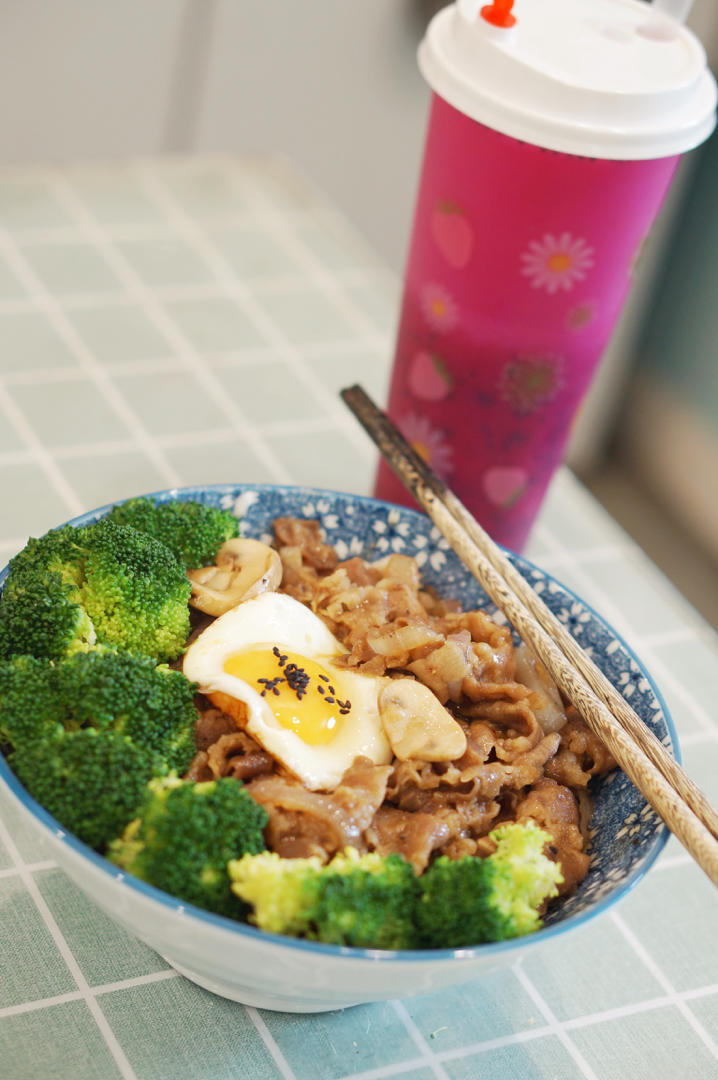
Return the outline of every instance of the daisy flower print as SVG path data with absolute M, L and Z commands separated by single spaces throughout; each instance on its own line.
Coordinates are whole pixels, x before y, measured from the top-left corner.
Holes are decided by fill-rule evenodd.
M 530 241 L 527 250 L 521 256 L 522 267 L 521 274 L 529 278 L 532 288 L 544 289 L 550 294 L 555 294 L 561 290 L 568 291 L 579 281 L 585 278 L 586 274 L 594 265 L 594 252 L 584 239 L 575 237 L 566 232 L 560 235 L 546 234 L 538 241 Z
M 399 424 L 400 430 L 417 454 L 439 475 L 445 477 L 451 473 L 453 466 L 453 451 L 446 438 L 445 433 L 438 429 L 433 427 L 426 417 L 412 413 L 404 415 Z
M 421 289 L 421 306 L 424 317 L 431 327 L 438 331 L 449 331 L 456 325 L 458 318 L 458 310 L 455 302 L 447 290 L 437 284 L 428 284 Z

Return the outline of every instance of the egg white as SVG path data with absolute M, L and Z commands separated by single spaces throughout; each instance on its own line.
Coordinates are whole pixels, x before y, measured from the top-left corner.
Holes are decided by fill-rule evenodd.
M 285 594 L 264 593 L 239 605 L 214 621 L 187 650 L 183 665 L 184 674 L 205 693 L 223 693 L 245 704 L 247 712 L 246 730 L 270 753 L 312 790 L 333 790 L 356 757 L 365 756 L 378 765 L 392 761 L 392 751 L 381 722 L 377 698 L 387 679 L 366 676 L 335 666 L 331 660 L 346 652 L 323 622 L 305 605 Z M 351 711 L 344 717 L 330 741 L 320 745 L 309 745 L 295 732 L 280 725 L 267 702 L 253 686 L 224 670 L 225 662 L 232 656 L 258 647 L 274 645 L 322 665 L 351 703 Z

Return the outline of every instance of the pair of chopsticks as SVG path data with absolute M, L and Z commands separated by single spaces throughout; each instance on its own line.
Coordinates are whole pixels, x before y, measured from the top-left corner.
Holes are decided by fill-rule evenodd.
M 359 385 L 341 391 L 341 397 L 374 441 L 384 458 L 512 625 L 540 659 L 566 698 L 574 705 L 593 732 L 601 739 L 630 779 L 715 885 L 718 885 L 718 814 L 695 784 L 586 653 L 458 499 L 416 453 L 385 414 L 379 410 Z

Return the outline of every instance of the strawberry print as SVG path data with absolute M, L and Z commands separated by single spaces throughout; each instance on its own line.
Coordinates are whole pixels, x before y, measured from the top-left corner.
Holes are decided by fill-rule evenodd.
M 485 471 L 482 478 L 482 484 L 484 492 L 491 503 L 496 506 L 507 509 L 515 505 L 526 492 L 529 485 L 529 477 L 525 469 L 515 466 L 494 466 Z
M 449 265 L 457 269 L 462 269 L 469 263 L 473 249 L 474 235 L 472 227 L 460 206 L 450 201 L 440 200 L 435 206 L 431 216 L 431 233 L 439 249 Z
M 410 389 L 416 397 L 431 401 L 438 401 L 447 397 L 451 391 L 453 382 L 450 374 L 442 358 L 436 354 L 421 350 L 415 354 L 411 363 L 408 379 Z

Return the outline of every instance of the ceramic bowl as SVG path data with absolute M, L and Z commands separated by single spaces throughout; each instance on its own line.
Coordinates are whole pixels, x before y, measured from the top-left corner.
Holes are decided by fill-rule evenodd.
M 550 947 L 553 940 L 595 919 L 627 894 L 653 863 L 668 838 L 665 826 L 624 774 L 618 770 L 595 782 L 590 871 L 576 892 L 553 907 L 541 930 L 525 938 L 455 950 L 388 952 L 323 945 L 269 934 L 196 908 L 126 874 L 65 831 L 25 790 L 1 758 L 0 781 L 18 804 L 20 814 L 46 838 L 59 865 L 90 898 L 126 930 L 156 950 L 181 974 L 219 995 L 254 1006 L 296 1012 L 330 1010 L 358 1003 L 424 994 L 474 978 L 483 971 L 512 963 L 528 951 Z M 393 550 L 417 557 L 425 579 L 444 595 L 459 597 L 465 605 L 496 610 L 428 518 L 414 511 L 354 495 L 305 488 L 258 485 L 212 485 L 154 493 L 157 500 L 192 499 L 232 509 L 240 521 L 242 535 L 270 538 L 273 518 L 288 515 L 317 518 L 342 559 L 355 554 L 374 560 Z M 665 745 L 678 757 L 677 735 L 656 686 L 631 651 L 612 629 L 580 598 L 525 559 L 511 555 L 514 564 L 619 689 L 630 694 L 631 705 Z M 101 508 L 72 521 L 79 526 L 100 518 L 110 507 Z

